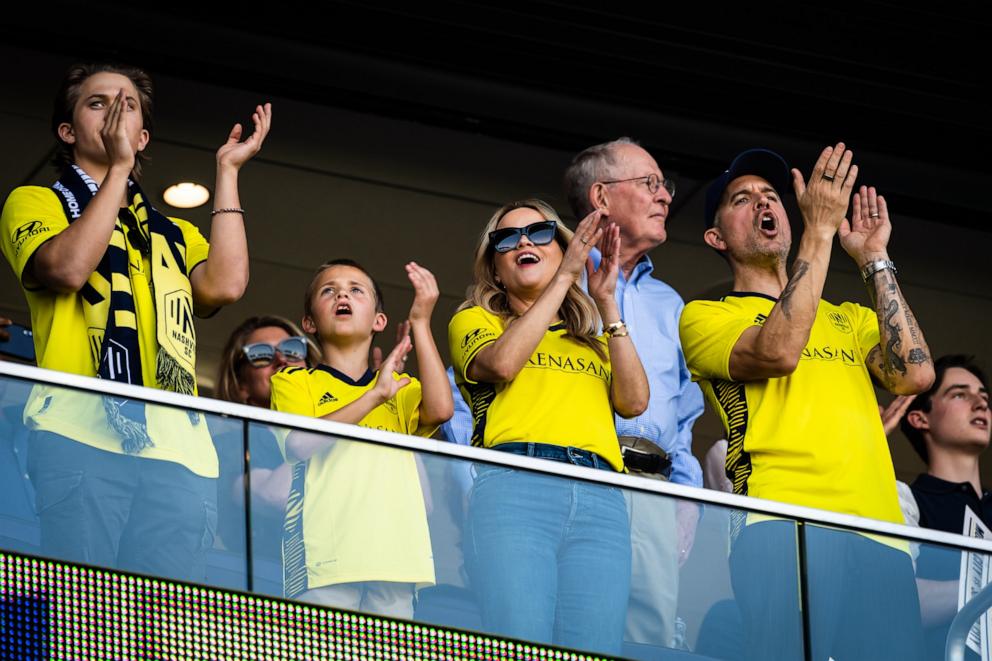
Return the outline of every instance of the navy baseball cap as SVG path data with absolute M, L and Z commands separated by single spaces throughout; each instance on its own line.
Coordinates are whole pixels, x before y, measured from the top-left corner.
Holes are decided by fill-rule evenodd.
M 710 185 L 706 192 L 704 225 L 708 229 L 713 226 L 716 213 L 725 189 L 736 178 L 747 175 L 757 175 L 766 180 L 782 195 L 791 189 L 790 185 L 791 177 L 790 170 L 786 162 L 779 154 L 766 149 L 758 148 L 745 151 L 736 156 L 727 170 Z

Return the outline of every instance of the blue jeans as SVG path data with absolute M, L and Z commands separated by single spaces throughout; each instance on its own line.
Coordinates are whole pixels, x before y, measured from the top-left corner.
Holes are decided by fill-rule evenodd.
M 629 519 L 623 494 L 617 488 L 503 467 L 477 466 L 478 476 L 471 492 L 465 550 L 470 581 L 479 598 L 484 628 L 494 634 L 599 653 L 613 654 L 620 653 L 629 592 L 631 560 Z M 589 465 L 579 460 L 571 463 Z
M 43 430 L 35 433 L 29 444 L 28 469 L 37 494 L 42 553 L 53 558 L 188 581 L 204 582 L 206 551 L 212 546 L 217 522 L 216 502 L 217 480 L 196 475 L 178 463 L 107 452 Z

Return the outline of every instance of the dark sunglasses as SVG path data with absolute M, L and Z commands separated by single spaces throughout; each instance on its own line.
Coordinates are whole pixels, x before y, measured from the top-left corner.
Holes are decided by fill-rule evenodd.
M 258 368 L 268 366 L 274 361 L 277 350 L 283 356 L 286 361 L 304 361 L 307 356 L 307 340 L 301 336 L 294 336 L 285 339 L 274 346 L 263 342 L 250 344 L 243 347 L 244 355 L 251 366 Z
M 548 220 L 537 222 L 520 228 L 504 228 L 495 230 L 489 233 L 489 242 L 495 251 L 501 253 L 508 252 L 517 248 L 522 237 L 526 237 L 535 245 L 547 245 L 554 240 L 557 230 L 557 222 Z

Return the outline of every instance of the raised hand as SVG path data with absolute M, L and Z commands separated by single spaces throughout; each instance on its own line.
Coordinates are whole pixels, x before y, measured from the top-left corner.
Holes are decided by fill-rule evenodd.
M 851 221 L 844 220 L 839 229 L 839 235 L 842 247 L 856 262 L 860 268 L 873 259 L 885 258 L 887 247 L 891 234 L 891 224 L 884 197 L 877 195 L 875 187 L 861 186 L 859 192 L 852 197 Z
M 271 102 L 257 106 L 252 116 L 254 131 L 251 136 L 242 142 L 241 138 L 243 131 L 240 123 L 234 125 L 225 144 L 220 147 L 217 152 L 217 162 L 219 166 L 229 167 L 237 170 L 258 153 L 271 127 L 272 115 Z
M 403 338 L 383 361 L 379 369 L 379 373 L 374 391 L 379 398 L 384 402 L 393 398 L 400 389 L 412 382 L 407 376 L 398 380 L 394 378 L 394 373 L 398 374 L 402 371 L 407 355 L 412 347 L 412 341 L 407 335 Z
M 118 167 L 129 173 L 134 167 L 136 156 L 136 146 L 131 143 L 128 130 L 129 124 L 138 120 L 130 116 L 125 90 L 122 88 L 111 103 L 105 116 L 101 136 L 107 156 L 108 165 L 112 167 Z
M 439 289 L 432 273 L 415 262 L 411 262 L 406 265 L 407 276 L 414 288 L 415 295 L 408 318 L 411 324 L 429 322 L 434 308 L 439 298 Z
M 379 371 L 383 363 L 384 356 L 381 349 L 377 346 L 372 348 L 370 363 L 373 371 Z M 398 345 L 403 338 L 409 336 L 410 332 L 410 324 L 409 320 L 404 320 L 397 325 L 395 341 Z
M 603 229 L 600 225 L 600 219 L 605 213 L 602 209 L 597 209 L 588 215 L 579 223 L 564 255 L 558 272 L 564 274 L 577 281 L 586 265 L 591 249 L 599 242 L 603 234 Z
M 879 411 L 882 421 L 884 431 L 887 437 L 898 426 L 908 407 L 915 399 L 917 395 L 898 395 L 885 407 L 879 406 Z
M 593 268 L 592 259 L 587 259 L 586 269 L 587 273 L 588 292 L 595 302 L 599 305 L 606 301 L 613 300 L 615 296 L 616 286 L 619 270 L 621 240 L 619 226 L 611 221 L 603 229 L 599 247 L 601 254 L 601 261 L 598 269 Z
M 807 230 L 819 231 L 823 236 L 833 236 L 837 231 L 846 214 L 850 197 L 858 171 L 858 166 L 852 163 L 853 154 L 842 142 L 833 147 L 825 148 L 815 164 L 808 183 L 804 181 L 801 172 L 797 169 L 792 170 L 794 190 Z

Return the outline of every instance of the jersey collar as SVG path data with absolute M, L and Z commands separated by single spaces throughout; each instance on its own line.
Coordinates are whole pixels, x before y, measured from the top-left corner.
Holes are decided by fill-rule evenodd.
M 736 291 L 731 291 L 724 295 L 723 299 L 730 297 L 757 297 L 766 299 L 777 303 L 779 299 L 760 292 Z
M 324 364 L 320 364 L 315 368 L 328 373 L 333 377 L 349 385 L 356 386 L 364 386 L 370 384 L 375 377 L 375 373 L 369 368 L 360 378 L 356 380 L 330 366 Z

